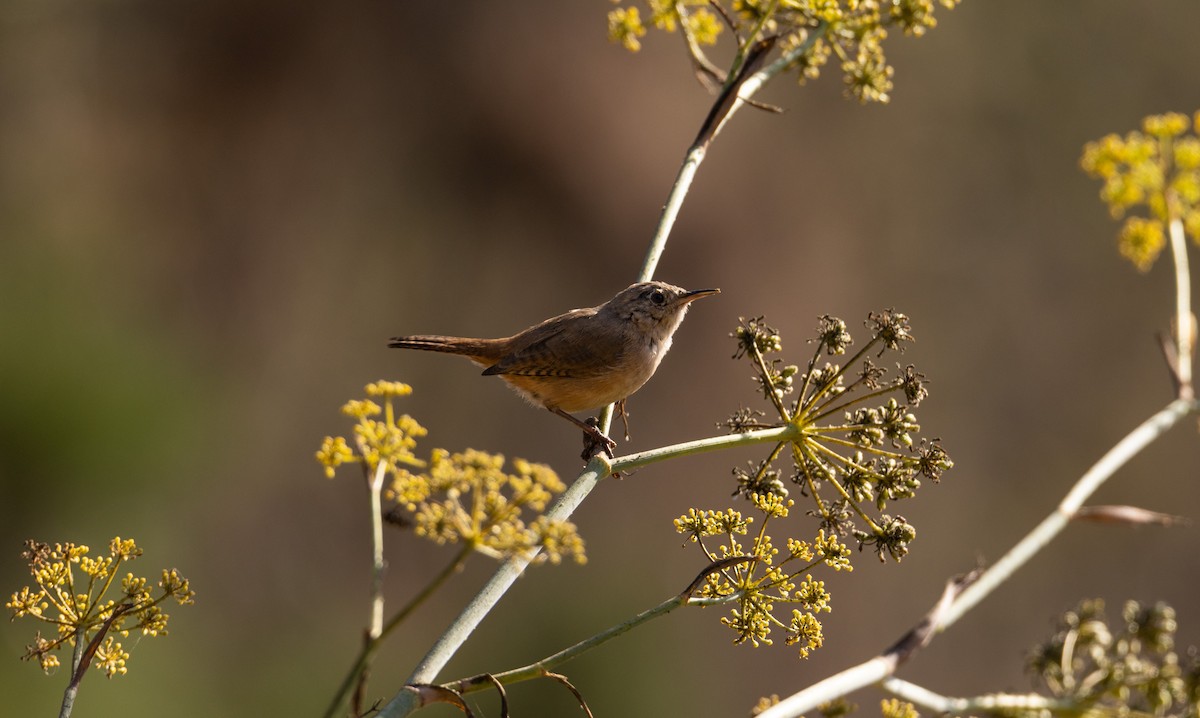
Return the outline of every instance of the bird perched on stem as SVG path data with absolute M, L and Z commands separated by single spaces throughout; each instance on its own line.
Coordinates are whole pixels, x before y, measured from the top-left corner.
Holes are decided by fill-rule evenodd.
M 616 403 L 624 418 L 624 401 L 654 375 L 692 301 L 719 293 L 719 288 L 689 291 L 659 280 L 634 284 L 599 306 L 574 310 L 546 320 L 507 338 L 481 339 L 434 335 L 419 335 L 391 338 L 388 347 L 441 352 L 462 355 L 484 368 L 483 375 L 498 375 L 527 400 L 571 421 L 593 439 L 611 457 L 615 443 L 596 426 L 580 420 L 570 414 Z

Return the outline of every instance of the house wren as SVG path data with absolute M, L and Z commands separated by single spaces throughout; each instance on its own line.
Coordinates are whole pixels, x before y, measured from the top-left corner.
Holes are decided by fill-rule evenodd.
M 595 426 L 581 421 L 570 413 L 618 403 L 623 412 L 624 400 L 639 389 L 655 372 L 693 300 L 719 293 L 719 289 L 689 291 L 660 281 L 635 283 L 600 306 L 572 310 L 544 321 L 507 338 L 480 339 L 433 335 L 415 335 L 390 339 L 388 347 L 442 352 L 462 355 L 484 368 L 483 375 L 498 375 L 531 403 L 542 406 L 580 427 L 611 455 L 615 443 Z

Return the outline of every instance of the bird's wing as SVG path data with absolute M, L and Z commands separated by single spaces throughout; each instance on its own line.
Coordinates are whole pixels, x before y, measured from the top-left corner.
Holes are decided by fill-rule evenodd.
M 612 366 L 625 350 L 619 332 L 598 331 L 588 326 L 597 312 L 594 308 L 575 310 L 548 320 L 528 330 L 527 335 L 512 351 L 484 371 L 485 375 L 545 376 L 550 377 L 585 378 L 597 376 Z

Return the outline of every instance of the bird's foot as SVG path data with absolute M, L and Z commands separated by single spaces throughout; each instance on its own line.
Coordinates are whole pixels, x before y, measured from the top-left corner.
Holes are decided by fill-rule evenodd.
M 615 457 L 613 450 L 616 446 L 616 442 L 603 433 L 599 428 L 598 421 L 595 417 L 589 417 L 583 423 L 585 428 L 583 440 L 584 448 L 581 457 L 586 463 L 600 453 L 604 453 L 610 460 Z

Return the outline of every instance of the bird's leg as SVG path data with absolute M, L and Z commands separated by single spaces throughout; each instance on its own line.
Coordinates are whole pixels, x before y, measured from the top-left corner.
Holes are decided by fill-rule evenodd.
M 615 411 L 620 418 L 622 419 L 624 428 L 624 436 L 626 441 L 630 440 L 628 414 L 626 403 L 627 399 L 621 399 L 615 403 Z
M 614 457 L 613 450 L 616 446 L 616 442 L 609 438 L 594 424 L 589 424 L 558 408 L 546 407 L 552 412 L 568 420 L 583 430 L 588 437 L 593 440 L 604 453 L 610 458 Z M 593 447 L 587 447 L 593 451 L 585 450 L 583 457 L 585 461 L 589 460 L 596 452 Z

